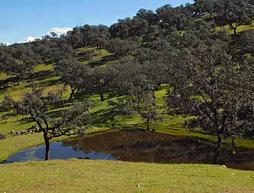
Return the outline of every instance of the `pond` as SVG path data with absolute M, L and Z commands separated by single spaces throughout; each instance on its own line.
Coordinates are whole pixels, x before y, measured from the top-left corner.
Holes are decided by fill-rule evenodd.
M 71 140 L 54 143 L 51 144 L 51 159 L 67 159 L 74 158 L 98 160 L 116 160 L 136 162 L 163 163 L 178 163 L 209 164 L 211 163 L 215 150 L 215 144 L 209 141 L 187 138 L 173 136 L 165 134 L 148 132 L 137 130 L 126 130 L 128 131 L 107 132 L 100 134 L 83 138 L 76 138 Z M 236 155 L 232 155 L 228 149 L 224 149 L 220 157 L 220 164 L 222 164 L 232 168 L 250 170 L 254 170 L 254 150 L 250 149 L 239 149 L 239 153 Z M 39 146 L 22 151 L 15 154 L 8 159 L 6 163 L 40 160 L 44 160 L 45 146 Z
M 115 160 L 117 159 L 113 156 L 109 154 L 101 152 L 90 151 L 86 153 L 80 150 L 76 150 L 71 146 L 65 146 L 63 142 L 57 142 L 51 144 L 51 159 L 61 159 L 80 158 L 84 159 L 103 160 Z M 38 146 L 40 147 L 35 147 L 24 150 L 17 153 L 10 157 L 5 163 L 22 162 L 31 161 L 35 161 L 44 160 L 45 154 L 45 146 Z

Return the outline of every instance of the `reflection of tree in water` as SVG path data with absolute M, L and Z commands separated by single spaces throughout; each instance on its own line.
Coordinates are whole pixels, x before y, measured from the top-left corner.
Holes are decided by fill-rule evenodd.
M 72 147 L 72 150 L 76 152 L 81 151 L 82 151 L 86 154 L 87 154 L 91 151 L 86 151 L 85 149 L 80 146 L 79 140 L 75 139 L 77 140 L 69 141 L 63 141 L 62 144 L 63 147 Z M 72 142 L 76 141 L 75 142 L 75 143 Z
M 62 142 L 64 146 L 71 146 L 74 151 L 82 151 L 85 153 L 91 152 L 91 151 L 104 153 L 113 155 L 115 157 L 119 160 L 126 161 L 142 162 L 163 163 L 212 163 L 213 153 L 216 146 L 211 141 L 198 139 L 185 138 L 168 135 L 159 133 L 155 133 L 142 131 L 126 130 L 127 131 L 111 132 L 107 132 L 103 134 L 92 136 L 85 138 L 78 138 L 74 140 Z M 233 167 L 238 167 L 234 164 L 238 164 L 246 162 L 253 162 L 253 150 L 240 150 L 240 154 L 235 156 L 231 155 L 230 152 L 225 149 L 221 157 L 221 164 L 227 164 Z

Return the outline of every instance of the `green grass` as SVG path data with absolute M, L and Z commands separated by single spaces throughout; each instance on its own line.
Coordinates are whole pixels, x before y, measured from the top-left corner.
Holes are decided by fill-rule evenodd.
M 221 167 L 200 165 L 167 165 L 136 163 L 113 162 L 107 161 L 89 161 L 70 160 L 66 161 L 35 162 L 4 165 L 0 165 L 0 192 L 250 192 L 254 191 L 253 181 L 254 179 L 254 173 L 227 169 Z M 30 147 L 40 145 L 44 143 L 42 134 L 36 134 L 14 137 L 8 134 L 12 130 L 16 132 L 21 130 L 25 130 L 36 124 L 26 117 L 13 115 L 8 120 L 0 120 L 0 133 L 7 135 L 8 138 L 0 141 L 0 162 L 5 160 L 14 153 Z M 92 104 L 90 111 L 92 118 L 94 129 L 87 133 L 90 134 L 109 129 L 135 128 L 145 128 L 144 122 L 141 117 L 137 115 L 131 116 L 113 115 L 107 102 L 118 98 L 110 98 L 106 95 L 107 100 L 101 103 L 99 95 L 94 95 L 88 97 Z M 185 118 L 181 117 L 171 117 L 167 115 L 163 115 L 163 121 L 150 126 L 158 132 L 184 137 L 199 138 L 216 141 L 216 137 L 207 134 L 200 129 L 194 132 L 188 130 L 183 128 L 182 124 Z M 34 73 L 39 75 L 34 81 L 37 86 L 46 86 L 46 92 L 55 91 L 63 87 L 58 77 L 53 73 L 54 65 L 49 65 L 41 64 L 35 67 Z M 31 82 L 25 81 L 19 85 L 13 85 L 6 90 L 0 92 L 0 103 L 6 94 L 15 100 L 21 100 L 25 93 L 31 90 Z M 95 67 L 104 67 L 108 64 L 113 61 L 112 54 L 103 49 L 101 55 L 98 51 L 93 53 L 93 58 L 81 63 Z M 164 88 L 156 92 L 156 97 L 159 111 L 162 112 L 164 108 L 164 97 L 166 93 L 166 89 Z M 254 148 L 254 144 L 253 140 L 240 139 L 236 141 L 238 147 Z M 253 26 L 240 26 L 238 32 L 245 30 L 253 29 Z M 76 51 L 80 54 L 95 48 L 83 48 Z M 11 78 L 2 73 L 0 76 L 0 80 L 5 80 Z M 69 87 L 63 97 L 68 97 L 70 91 Z M 60 137 L 53 141 L 67 139 L 67 137 Z M 58 111 L 62 109 L 53 109 L 51 113 Z M 6 114 L 11 112 L 2 112 L 0 117 Z M 137 184 L 141 184 L 141 188 L 137 188 Z M 229 30 L 227 31 L 232 34 L 234 32 Z M 226 144 L 231 141 L 225 141 Z
M 220 166 L 198 165 L 172 165 L 137 163 L 129 163 L 114 161 L 67 160 L 67 161 L 30 162 L 28 163 L 18 163 L 7 165 L 0 165 L 0 192 L 88 192 L 165 192 L 250 192 L 254 191 L 253 181 L 254 179 L 254 172 L 240 171 L 224 168 Z M 139 183 L 140 187 L 137 187 Z
M 96 162 L 72 160 L 70 161 L 56 161 L 43 163 L 41 162 L 22 164 L 0 165 L 0 190 L 4 192 L 22 192 L 55 191 L 92 192 L 96 191 L 139 192 L 163 192 L 167 191 L 180 192 L 187 191 L 210 192 L 237 191 L 242 190 L 247 192 L 253 190 L 248 179 L 241 183 L 248 172 L 244 172 L 229 170 L 223 170 L 217 167 L 198 165 L 162 165 L 134 163 L 112 162 Z M 30 147 L 40 145 L 44 143 L 43 138 L 41 134 L 36 134 L 14 137 L 8 134 L 12 130 L 16 132 L 21 130 L 25 130 L 36 124 L 26 117 L 22 116 L 11 116 L 9 119 L 0 121 L 0 133 L 6 134 L 8 138 L 0 141 L 0 162 L 6 160 L 10 156 L 15 153 Z M 93 95 L 88 97 L 92 104 L 90 111 L 93 123 L 94 129 L 88 132 L 91 134 L 100 130 L 129 128 L 133 129 L 140 128 L 145 128 L 144 120 L 138 115 L 130 116 L 117 115 L 113 116 L 108 105 L 108 101 L 117 99 L 116 97 L 111 98 L 106 94 L 106 101 L 101 102 L 99 95 Z M 182 124 L 185 118 L 181 117 L 171 117 L 163 114 L 163 121 L 150 126 L 158 132 L 179 136 L 195 138 L 199 138 L 216 141 L 216 137 L 207 134 L 199 130 L 193 132 L 183 128 Z M 63 87 L 63 83 L 60 82 L 59 78 L 52 73 L 54 66 L 41 64 L 35 67 L 35 73 L 44 75 L 35 79 L 35 83 L 41 86 L 45 85 L 46 92 L 53 91 Z M 31 90 L 31 82 L 25 81 L 19 85 L 13 86 L 4 91 L 0 91 L 0 102 L 6 94 L 16 100 L 20 100 L 27 91 Z M 86 65 L 102 67 L 106 66 L 109 62 L 111 54 L 102 49 L 102 54 L 94 53 L 93 59 L 83 63 Z M 164 97 L 167 93 L 164 87 L 156 93 L 156 97 L 159 111 L 162 112 L 164 108 Z M 254 140 L 237 140 L 237 147 L 254 148 Z M 233 175 L 234 181 L 229 180 L 232 172 L 236 172 L 240 175 Z M 9 77 L 4 74 L 0 74 L 0 79 L 4 80 Z M 64 95 L 67 98 L 70 92 L 69 87 Z M 67 137 L 60 137 L 53 141 L 67 139 Z M 139 183 L 144 185 L 140 188 L 135 187 Z M 51 113 L 58 111 L 62 109 L 52 109 Z M 83 52 L 89 49 L 81 49 L 77 52 Z M 6 114 L 11 112 L 0 113 L 0 117 Z M 229 171 L 229 173 L 220 173 L 220 171 Z M 198 183 L 201 179 L 205 179 L 202 183 Z M 42 170 L 42 174 L 37 172 Z M 20 173 L 22 177 L 17 176 Z M 117 164 L 117 168 L 113 167 Z M 137 175 L 134 171 L 138 171 Z M 48 174 L 49 178 L 45 178 Z M 1 176 L 4 172 L 4 177 Z
M 1 151 L 0 158 L 0 162 L 2 162 L 9 158 L 8 157 L 17 152 L 26 148 L 31 147 L 42 144 L 44 143 L 42 134 L 32 134 L 34 135 L 29 135 L 23 136 L 13 137 L 3 140 L 0 141 L 0 153 Z
M 102 48 L 101 53 L 99 51 L 95 51 L 93 54 L 93 55 L 92 59 L 86 61 L 82 61 L 82 64 L 88 65 L 92 67 L 104 67 L 109 64 L 109 63 L 115 61 L 111 59 L 112 54 L 107 51 L 108 50 L 103 49 Z M 94 48 L 90 48 L 86 49 L 80 49 L 79 48 L 78 53 L 80 53 L 91 50 L 96 49 Z M 79 58 L 77 59 L 83 59 L 81 58 L 83 57 Z
M 237 33 L 244 32 L 242 31 L 254 30 L 254 22 L 250 25 L 242 25 L 237 28 Z M 231 34 L 234 34 L 234 30 L 230 30 L 229 26 L 227 25 L 223 27 L 217 27 L 217 30 L 226 30 L 229 34 L 233 35 Z
M 0 129 L 2 134 L 9 135 L 7 134 L 11 132 L 10 131 L 18 132 L 17 131 L 25 130 L 32 126 L 35 123 L 28 122 L 26 121 L 26 117 L 18 115 L 12 114 L 9 115 L 14 117 L 7 119 L 9 120 L 4 120 L 0 121 L 1 129 Z M 29 118 L 28 116 L 27 118 Z
M 34 69 L 35 72 L 49 71 L 53 71 L 54 69 L 54 65 L 52 64 L 47 64 L 49 65 L 44 64 L 41 64 L 37 65 Z
M 8 76 L 6 73 L 0 73 L 0 80 L 5 80 Z
M 0 151 L 2 146 L 3 157 L 0 155 L 0 160 L 5 160 L 10 155 L 20 150 L 43 143 L 42 137 L 36 137 L 33 135 L 11 138 L 11 136 L 7 134 L 12 130 L 16 132 L 21 130 L 25 130 L 32 126 L 36 124 L 28 119 L 23 119 L 27 117 L 19 116 L 15 116 L 5 120 L 0 121 L 0 133 L 6 134 L 11 139 L 0 141 Z M 102 102 L 101 103 L 99 95 L 94 95 L 89 97 L 90 102 L 91 100 L 92 106 L 90 112 L 93 119 L 93 125 L 96 127 L 113 129 L 132 128 L 145 128 L 144 120 L 140 116 L 136 115 L 132 116 L 124 116 L 120 115 L 112 116 L 110 111 L 110 107 L 108 107 L 108 100 L 113 100 L 117 98 L 108 98 L 108 95 L 106 101 Z M 182 127 L 182 124 L 185 119 L 182 117 L 170 117 L 166 115 L 163 115 L 164 121 L 151 125 L 151 128 L 155 128 L 157 132 L 186 137 L 195 137 L 216 141 L 216 137 L 212 136 L 200 131 L 194 132 L 188 130 Z M 8 89 L 7 93 L 16 100 L 20 100 L 23 96 L 30 88 L 29 83 L 25 82 L 22 84 L 9 89 Z M 165 88 L 156 92 L 156 97 L 160 112 L 162 112 L 164 105 L 164 101 L 163 97 L 165 96 L 166 92 Z M 237 146 L 253 148 L 254 144 L 254 141 L 250 140 L 237 140 Z M 50 91 L 54 91 L 63 86 L 62 82 L 55 85 L 51 85 L 46 87 L 47 92 Z M 40 81 L 47 82 L 51 80 L 56 80 L 60 77 L 54 77 L 39 80 Z M 65 94 L 66 98 L 67 98 L 69 94 L 69 89 Z M 38 69 L 45 69 L 42 64 Z M 54 109 L 51 112 L 60 110 L 58 109 Z M 0 116 L 1 116 L 7 113 L 1 113 Z M 0 95 L 2 97 L 4 95 Z

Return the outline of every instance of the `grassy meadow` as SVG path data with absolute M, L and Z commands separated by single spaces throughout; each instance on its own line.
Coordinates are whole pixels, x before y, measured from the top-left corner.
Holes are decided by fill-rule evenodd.
M 231 169 L 227 169 L 221 166 L 197 165 L 173 165 L 134 163 L 130 163 L 114 161 L 88 161 L 75 160 L 59 161 L 41 162 L 18 163 L 7 165 L 0 165 L 0 192 L 79 192 L 254 192 L 253 182 L 254 178 L 254 173 L 247 171 L 240 171 Z
M 0 165 L 0 192 L 99 192 L 254 192 L 253 179 L 254 181 L 254 173 L 250 171 L 239 171 L 231 169 L 227 169 L 220 166 L 198 165 L 170 165 L 138 163 L 132 163 L 104 161 L 92 161 L 68 160 L 66 161 L 32 162 L 26 163 L 17 163 L 5 165 Z M 44 143 L 42 134 L 34 134 L 22 136 L 16 136 L 9 134 L 11 130 L 15 132 L 27 129 L 36 124 L 27 116 L 18 116 L 13 112 L 0 112 L 0 117 L 8 117 L 0 120 L 0 133 L 6 135 L 8 139 L 0 140 L 0 162 L 2 162 L 14 153 L 24 149 Z M 101 103 L 99 95 L 87 96 L 92 105 L 90 110 L 93 128 L 88 132 L 91 134 L 98 131 L 113 129 L 127 129 L 145 128 L 145 123 L 139 115 L 131 116 L 113 115 L 107 101 L 117 99 L 106 94 L 106 100 Z M 54 64 L 40 64 L 33 69 L 36 76 L 33 82 L 25 81 L 16 86 L 10 82 L 8 88 L 0 91 L 0 102 L 2 102 L 6 94 L 15 100 L 21 100 L 25 93 L 31 90 L 31 85 L 45 86 L 47 92 L 52 91 L 56 91 L 64 86 L 59 77 L 54 74 Z M 150 126 L 158 132 L 186 137 L 206 139 L 215 142 L 217 138 L 210 135 L 199 129 L 195 131 L 189 131 L 181 126 L 186 118 L 180 117 L 173 117 L 163 114 L 163 120 Z M 82 56 L 85 52 L 95 48 L 83 49 L 77 50 L 79 60 L 85 65 L 89 65 L 92 67 L 104 67 L 111 62 L 114 62 L 113 55 L 104 49 L 101 54 L 96 51 L 91 59 L 84 60 Z M 159 111 L 163 113 L 164 107 L 164 97 L 166 93 L 166 88 L 162 88 L 156 92 L 156 97 L 158 105 Z M 254 141 L 245 139 L 240 139 L 236 142 L 238 147 L 254 148 Z M 56 118 L 63 109 L 54 109 L 49 113 L 52 117 Z M 245 30 L 252 29 L 254 26 L 240 26 L 238 32 Z M 11 78 L 5 74 L 0 74 L 0 80 L 5 80 Z M 69 87 L 64 95 L 67 99 L 70 91 Z M 62 137 L 54 140 L 66 139 L 68 137 Z M 230 143 L 230 141 L 225 141 L 225 143 Z M 139 183 L 141 187 L 137 187 Z M 81 96 L 74 96 L 78 98 Z

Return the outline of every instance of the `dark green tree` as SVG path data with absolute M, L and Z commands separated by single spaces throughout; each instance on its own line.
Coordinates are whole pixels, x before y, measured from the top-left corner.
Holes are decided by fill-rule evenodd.
M 254 32 L 253 30 L 251 31 L 247 31 L 242 34 L 239 40 L 239 50 L 241 55 L 248 54 L 249 54 L 253 55 L 254 53 Z
M 114 38 L 127 39 L 136 36 L 142 36 L 146 34 L 148 30 L 148 21 L 145 20 L 138 17 L 132 19 L 130 18 L 120 19 L 119 18 L 118 23 L 113 24 L 110 28 L 111 37 Z
M 132 39 L 126 40 L 122 40 L 118 38 L 116 39 L 111 39 L 107 44 L 107 48 L 110 52 L 114 54 L 117 59 L 121 59 L 119 58 L 126 56 L 137 49 L 141 46 L 141 39 L 139 38 Z
M 69 85 L 71 89 L 69 100 L 72 100 L 74 94 L 78 89 L 78 88 L 82 87 L 83 82 L 85 77 L 90 73 L 91 73 L 89 66 L 85 65 L 81 65 L 79 61 L 76 59 L 72 57 L 71 57 L 64 59 L 57 62 L 55 68 L 56 74 L 60 76 L 62 81 L 67 85 Z
M 181 35 L 183 31 L 187 29 L 190 24 L 191 20 L 191 15 L 186 8 L 182 7 L 182 6 L 174 8 L 169 5 L 165 5 L 157 9 L 157 14 L 160 20 L 161 25 L 165 28 L 169 29 L 172 27 L 174 27 Z
M 140 9 L 137 13 L 135 17 L 135 18 L 139 18 L 147 21 L 149 25 L 157 25 L 159 21 L 158 18 L 157 14 L 152 11 L 153 10 Z
M 237 34 L 237 28 L 242 25 L 249 25 L 251 24 L 254 17 L 254 9 L 253 5 L 250 5 L 247 0 L 220 0 L 217 2 L 216 11 L 216 22 L 218 26 L 230 25 L 229 26 L 229 28 L 233 30 L 235 37 Z
M 49 93 L 45 96 L 42 89 L 33 89 L 33 91 L 25 94 L 22 100 L 18 102 L 13 101 L 11 98 L 7 97 L 5 99 L 4 104 L 14 109 L 18 114 L 25 115 L 30 115 L 33 120 L 38 126 L 43 135 L 46 147 L 45 160 L 50 160 L 50 140 L 65 135 L 72 136 L 70 135 L 84 134 L 86 129 L 89 127 L 89 112 L 88 114 L 89 102 L 78 103 L 74 103 L 73 107 L 69 108 L 61 113 L 58 119 L 53 119 L 49 116 L 49 112 L 51 107 L 57 104 L 63 104 L 64 102 L 61 95 L 62 93 L 61 91 L 54 93 Z
M 202 16 L 200 15 L 208 14 L 210 15 L 210 19 L 211 21 L 214 11 L 215 13 L 215 9 L 217 1 L 218 0 L 195 0 L 194 3 L 195 11 L 198 15 Z
M 217 149 L 214 158 L 213 163 L 218 163 L 219 156 L 222 149 L 222 143 L 223 139 L 231 137 L 239 136 L 245 128 L 245 120 L 239 118 L 239 111 L 243 106 L 253 100 L 253 79 L 250 78 L 249 65 L 244 62 L 237 62 L 233 61 L 232 56 L 228 55 L 224 50 L 216 45 L 211 47 L 201 46 L 195 49 L 185 49 L 182 53 L 179 62 L 175 68 L 175 74 L 173 84 L 170 86 L 174 89 L 168 91 L 167 103 L 169 114 L 196 116 L 200 127 L 217 136 Z
M 37 56 L 29 46 L 30 45 L 20 44 L 14 44 L 14 45 L 6 47 L 2 47 L 0 62 L 1 69 L 6 73 L 11 76 L 16 76 L 17 82 L 19 83 L 22 79 L 27 78 L 32 74 L 34 66 L 40 62 L 40 58 L 37 57 Z

